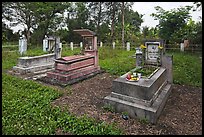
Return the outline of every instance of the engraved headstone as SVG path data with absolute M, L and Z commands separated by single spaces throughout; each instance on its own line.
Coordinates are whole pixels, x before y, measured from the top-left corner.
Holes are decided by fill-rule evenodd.
M 150 64 L 154 65 L 159 63 L 160 65 L 161 59 L 160 55 L 161 56 L 159 49 L 160 51 L 159 46 L 162 44 L 159 42 L 145 42 L 146 49 L 145 56 L 145 62 L 146 64 Z

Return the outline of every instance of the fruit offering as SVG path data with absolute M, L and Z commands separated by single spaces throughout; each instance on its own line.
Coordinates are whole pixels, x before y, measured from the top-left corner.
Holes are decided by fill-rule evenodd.
M 126 80 L 131 81 L 138 81 L 139 79 L 137 75 L 135 73 L 134 75 L 130 73 L 128 73 L 127 77 L 126 75 Z

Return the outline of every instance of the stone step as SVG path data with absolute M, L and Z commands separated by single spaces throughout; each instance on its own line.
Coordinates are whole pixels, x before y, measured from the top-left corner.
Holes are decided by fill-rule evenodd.
M 94 72 L 98 71 L 98 68 L 94 66 L 90 66 L 92 67 L 88 67 L 80 69 L 74 72 L 68 74 L 64 74 L 53 71 L 49 72 L 47 72 L 47 77 L 49 78 L 56 79 L 61 81 L 65 81 L 65 82 L 70 80 L 73 79 L 89 74 Z
M 26 68 L 18 66 L 14 66 L 13 69 L 15 72 L 22 74 L 32 73 L 40 71 L 45 71 L 43 70 L 54 68 L 54 63 L 49 63 L 51 64 L 39 64 L 38 66 L 26 67 Z

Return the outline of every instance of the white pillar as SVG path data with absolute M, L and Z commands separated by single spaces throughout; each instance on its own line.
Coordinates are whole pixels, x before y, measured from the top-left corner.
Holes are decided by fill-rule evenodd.
M 21 48 L 22 43 L 21 45 L 22 41 L 22 39 L 20 37 L 19 42 L 19 51 L 21 54 L 22 49 Z
M 103 43 L 101 41 L 100 43 L 100 47 L 102 47 Z
M 180 43 L 180 51 L 182 51 L 183 53 L 184 49 L 184 43 Z
M 84 47 L 83 46 L 83 43 L 81 41 L 80 43 L 80 48 Z
M 126 43 L 127 47 L 127 51 L 130 51 L 130 42 L 128 42 Z
M 43 51 L 46 52 L 47 52 L 48 48 L 48 41 L 49 40 L 45 39 L 43 41 Z
M 73 52 L 73 42 L 70 42 L 70 47 Z
M 113 49 L 115 49 L 115 42 L 112 43 Z
M 60 42 L 60 38 L 58 36 L 56 39 L 55 52 L 55 57 L 56 59 L 61 58 L 62 42 L 61 44 Z
M 20 38 L 19 41 L 19 51 L 21 55 L 27 51 L 27 39 L 25 38 Z

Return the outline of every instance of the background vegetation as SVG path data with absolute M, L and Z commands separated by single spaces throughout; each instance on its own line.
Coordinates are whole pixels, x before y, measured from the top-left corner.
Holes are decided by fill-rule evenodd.
M 79 29 L 84 28 L 89 29 L 97 33 L 99 42 L 110 43 L 114 41 L 124 47 L 124 43 L 128 41 L 140 45 L 143 39 L 149 39 L 160 38 L 165 40 L 167 44 L 172 43 L 178 43 L 183 42 L 184 39 L 188 39 L 191 43 L 198 44 L 202 43 L 202 18 L 197 22 L 193 21 L 189 12 L 202 9 L 202 2 L 194 2 L 194 6 L 187 6 L 167 11 L 158 6 L 155 8 L 157 13 L 152 13 L 152 15 L 157 20 L 159 20 L 159 25 L 155 27 L 146 27 L 148 26 L 141 27 L 141 23 L 143 23 L 143 16 L 136 11 L 132 10 L 133 2 L 2 2 L 2 41 L 5 42 L 18 41 L 20 34 L 24 34 L 28 41 L 29 46 L 33 46 L 35 47 L 39 45 L 41 47 L 43 38 L 47 35 L 55 35 L 60 37 L 63 43 L 68 43 L 73 42 L 78 43 L 82 41 L 80 36 L 73 32 L 74 29 Z M 13 34 L 10 26 L 16 26 L 18 25 L 24 25 L 24 31 Z M 6 25 L 6 22 L 11 22 L 11 25 Z

